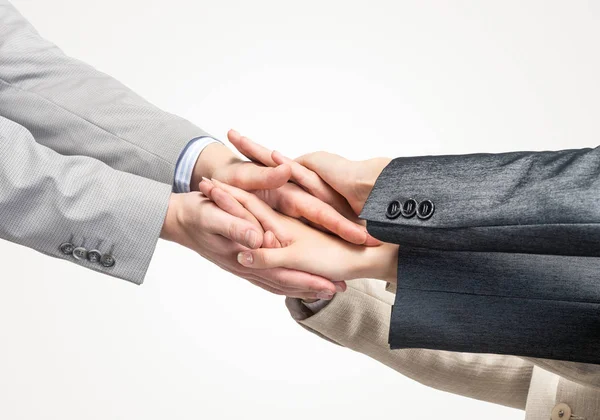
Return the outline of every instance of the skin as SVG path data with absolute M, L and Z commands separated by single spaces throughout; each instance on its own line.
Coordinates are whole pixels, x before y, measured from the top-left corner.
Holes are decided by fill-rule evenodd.
M 199 192 L 193 192 L 185 194 L 172 194 L 169 206 L 161 234 L 161 238 L 178 243 L 193 250 L 218 266 L 272 293 L 305 299 L 331 299 L 340 288 L 324 277 L 292 269 L 276 268 L 265 270 L 242 266 L 237 261 L 238 253 L 263 246 L 278 246 L 271 233 L 266 236 L 258 220 L 247 210 L 238 208 L 232 209 L 228 194 L 217 191 L 212 194 L 212 201 Z M 222 209 L 219 205 L 228 211 Z
M 258 189 L 244 183 L 241 176 L 225 176 L 218 173 L 214 175 L 202 175 L 207 178 L 212 178 L 254 193 L 273 208 L 284 214 L 294 218 L 305 220 L 317 228 L 331 232 L 351 243 L 370 246 L 377 246 L 381 243 L 367 233 L 366 229 L 348 203 L 340 194 L 323 195 L 315 194 L 310 189 L 302 188 L 296 183 L 286 183 L 278 188 Z M 234 130 L 229 130 L 228 139 L 240 152 L 253 161 L 269 167 L 285 166 L 288 171 L 288 179 L 294 176 L 294 168 L 286 163 L 279 165 L 272 160 L 271 151 L 251 141 Z M 312 179 L 319 177 L 313 174 Z
M 238 203 L 237 212 L 243 207 L 255 217 L 269 234 L 269 242 L 274 240 L 270 237 L 271 232 L 276 239 L 275 246 L 257 249 L 249 249 L 238 253 L 237 260 L 241 267 L 263 270 L 282 268 L 294 269 L 312 273 L 339 282 L 364 277 L 374 278 L 396 283 L 398 245 L 386 244 L 376 247 L 357 246 L 334 236 L 312 228 L 301 222 L 277 212 L 253 194 L 215 180 L 210 181 L 206 180 L 199 186 L 206 195 L 216 201 L 215 197 L 226 194 Z
M 308 154 L 294 160 L 287 158 L 277 151 L 272 151 L 254 142 L 246 137 L 237 134 L 229 136 L 231 143 L 243 154 L 250 159 L 271 167 L 286 165 L 291 169 L 291 180 L 313 196 L 321 201 L 330 205 L 340 213 L 351 219 L 359 215 L 377 179 L 385 167 L 390 163 L 391 159 L 387 158 L 376 158 L 363 161 L 351 161 L 340 156 L 325 152 L 317 152 Z

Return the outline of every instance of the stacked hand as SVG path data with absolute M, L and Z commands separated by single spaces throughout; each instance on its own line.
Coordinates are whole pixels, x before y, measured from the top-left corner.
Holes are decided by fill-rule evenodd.
M 175 241 L 194 250 L 217 265 L 273 293 L 306 299 L 331 299 L 336 292 L 345 290 L 344 280 L 366 276 L 395 282 L 397 246 L 382 244 L 370 236 L 357 217 L 363 206 L 377 177 L 388 161 L 382 160 L 351 163 L 340 157 L 320 152 L 292 161 L 275 152 L 270 151 L 231 130 L 228 136 L 235 147 L 254 162 L 246 162 L 239 159 L 224 146 L 219 144 L 211 144 L 201 154 L 192 177 L 193 192 L 185 194 L 173 194 L 162 233 L 163 238 Z

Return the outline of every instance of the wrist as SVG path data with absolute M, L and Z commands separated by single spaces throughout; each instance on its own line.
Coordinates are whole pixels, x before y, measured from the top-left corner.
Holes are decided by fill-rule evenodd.
M 364 271 L 366 275 L 360 276 L 362 277 L 378 279 L 395 284 L 397 283 L 398 257 L 398 252 L 399 246 L 395 244 L 385 243 L 379 246 L 368 248 L 364 251 L 368 252 L 367 256 L 364 260 L 367 266 L 365 267 Z
M 198 158 L 194 167 L 190 184 L 191 191 L 198 191 L 198 186 L 203 177 L 210 179 L 213 178 L 214 174 L 217 169 L 233 163 L 239 162 L 240 160 L 228 147 L 221 143 L 215 143 L 210 144 L 203 149 Z
M 362 162 L 362 170 L 360 170 L 356 180 L 355 187 L 356 194 L 363 206 L 370 194 L 380 174 L 391 161 L 389 158 L 374 158 Z
M 170 196 L 168 207 L 163 226 L 161 230 L 160 237 L 165 240 L 176 242 L 179 235 L 181 223 L 179 217 L 180 202 L 181 194 L 176 194 L 172 193 Z

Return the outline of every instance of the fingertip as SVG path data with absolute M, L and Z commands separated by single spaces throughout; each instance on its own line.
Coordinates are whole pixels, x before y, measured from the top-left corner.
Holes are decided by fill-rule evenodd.
M 380 246 L 384 243 L 367 233 L 367 237 L 365 242 L 364 245 L 366 246 L 373 247 Z
M 212 190 L 214 187 L 212 183 L 208 180 L 204 178 L 203 179 L 199 184 L 199 191 L 204 194 L 207 198 L 211 198 Z
M 288 162 L 288 159 L 279 152 L 275 150 L 271 153 L 271 157 L 274 162 L 280 165 L 285 164 Z
M 281 248 L 281 244 L 272 231 L 269 231 L 265 232 L 264 237 L 263 247 L 268 248 Z
M 260 233 L 253 229 L 248 229 L 248 230 L 245 235 L 245 240 L 246 246 L 251 249 L 259 249 L 264 243 L 264 235 Z
M 237 260 L 239 264 L 245 267 L 251 267 L 254 261 L 253 253 L 246 251 L 237 254 Z
M 232 142 L 232 143 L 239 140 L 241 136 L 240 133 L 233 129 L 230 129 L 227 134 L 228 139 Z
M 343 281 L 339 281 L 341 282 L 334 282 L 335 288 L 338 293 L 342 292 L 342 293 L 346 291 L 347 290 L 347 286 L 345 282 Z
M 278 177 L 279 181 L 283 181 L 281 185 L 283 185 L 289 181 L 292 175 L 292 169 L 290 165 L 288 164 L 278 164 L 280 165 L 274 168 L 274 173 L 276 173 Z

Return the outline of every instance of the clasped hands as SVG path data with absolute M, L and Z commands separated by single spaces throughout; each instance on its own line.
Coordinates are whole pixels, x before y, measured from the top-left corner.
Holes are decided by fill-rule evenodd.
M 228 134 L 229 141 L 252 162 L 239 160 L 225 145 L 211 144 L 200 155 L 191 180 L 192 193 L 172 194 L 161 236 L 190 248 L 222 268 L 272 293 L 304 299 L 331 299 L 335 293 L 346 290 L 345 280 L 366 277 L 396 282 L 398 245 L 383 244 L 369 235 L 358 217 L 378 176 L 390 159 L 373 159 L 355 163 L 333 154 L 318 152 L 291 160 L 276 152 L 272 152 L 232 130 Z

